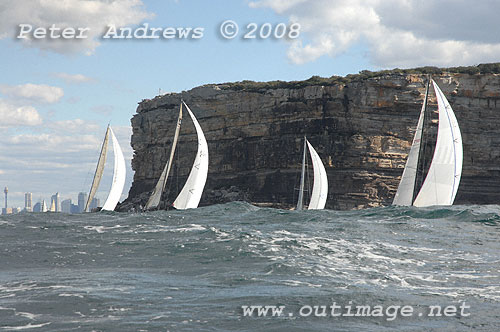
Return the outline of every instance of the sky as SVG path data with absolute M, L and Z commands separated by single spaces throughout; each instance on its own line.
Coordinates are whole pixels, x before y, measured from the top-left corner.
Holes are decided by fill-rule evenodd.
M 326 77 L 351 74 L 361 71 L 422 66 L 458 66 L 500 61 L 499 0 L 462 1 L 456 0 L 141 0 L 0 0 L 0 186 L 9 188 L 9 207 L 24 207 L 24 192 L 32 192 L 34 203 L 43 199 L 49 203 L 51 195 L 58 191 L 62 200 L 71 198 L 76 205 L 78 192 L 89 192 L 98 156 L 107 125 L 111 125 L 123 149 L 128 167 L 127 181 L 122 199 L 126 198 L 134 175 L 130 165 L 133 153 L 130 143 L 130 120 L 135 113 L 138 102 L 166 92 L 181 92 L 203 84 L 239 81 L 303 80 L 315 75 Z M 97 195 L 104 203 L 111 183 L 112 165 L 110 161 Z M 187 38 L 164 38 L 159 35 L 170 29 L 197 29 L 198 35 L 191 31 Z M 67 38 L 61 38 L 60 30 L 51 35 L 48 28 L 84 30 L 78 39 L 67 30 Z M 104 38 L 111 27 L 116 30 L 107 37 L 118 37 L 120 28 L 131 28 L 132 38 Z M 156 28 L 159 38 L 142 38 L 139 28 Z M 229 20 L 239 25 L 238 33 L 232 38 L 227 38 L 236 29 L 223 23 Z

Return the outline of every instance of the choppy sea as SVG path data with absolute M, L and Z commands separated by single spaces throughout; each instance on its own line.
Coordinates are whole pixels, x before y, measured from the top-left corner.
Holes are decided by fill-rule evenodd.
M 461 206 L 430 208 L 385 207 L 354 211 L 290 211 L 256 207 L 246 203 L 237 202 L 184 211 L 160 211 L 144 213 L 95 213 L 75 215 L 43 213 L 0 216 L 0 331 L 371 331 L 500 331 L 500 206 Z M 281 314 L 270 312 L 283 307 Z

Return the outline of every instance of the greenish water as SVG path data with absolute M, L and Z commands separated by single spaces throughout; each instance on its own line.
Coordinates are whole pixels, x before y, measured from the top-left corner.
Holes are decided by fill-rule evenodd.
M 290 211 L 262 208 L 238 202 L 184 211 L 162 211 L 146 213 L 100 213 L 76 215 L 54 214 L 23 214 L 0 217 L 0 330 L 61 331 L 407 331 L 496 331 L 500 325 L 500 206 L 460 206 L 421 209 L 397 207 L 378 208 L 356 211 Z M 245 316 L 243 306 L 285 306 L 281 316 Z M 347 307 L 369 306 L 372 311 L 378 305 L 383 311 L 383 316 L 348 316 Z M 393 315 L 396 306 L 411 306 L 412 316 Z M 429 306 L 450 307 L 447 315 L 430 315 Z M 328 308 L 326 317 L 307 312 L 315 306 Z M 334 303 L 340 307 L 341 316 L 332 317 L 330 306 Z

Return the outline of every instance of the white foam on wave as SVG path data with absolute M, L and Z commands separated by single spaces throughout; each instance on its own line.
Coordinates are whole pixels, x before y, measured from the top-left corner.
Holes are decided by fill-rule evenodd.
M 37 317 L 41 316 L 40 314 L 36 314 L 25 312 L 16 312 L 15 315 L 27 318 L 31 320 L 33 320 Z
M 1 327 L 2 329 L 7 330 L 12 330 L 10 331 L 18 330 L 22 330 L 29 329 L 38 328 L 51 324 L 50 322 L 46 322 L 48 323 L 34 324 L 30 323 L 26 325 L 22 326 L 7 326 Z
M 183 227 L 172 228 L 171 231 L 176 232 L 186 232 L 199 231 L 203 231 L 207 229 L 203 226 L 196 224 L 188 224 Z
M 94 230 L 98 233 L 104 233 L 104 232 L 109 230 L 123 228 L 127 226 L 118 225 L 114 225 L 116 226 L 84 226 L 85 229 L 90 230 Z
M 73 297 L 84 298 L 84 296 L 80 294 L 70 293 L 62 293 L 57 296 L 62 297 Z

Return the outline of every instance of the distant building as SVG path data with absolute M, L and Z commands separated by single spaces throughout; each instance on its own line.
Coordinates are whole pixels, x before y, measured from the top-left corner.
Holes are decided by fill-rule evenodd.
M 42 212 L 41 207 L 41 203 L 40 202 L 36 203 L 33 207 L 33 212 Z
M 61 212 L 66 213 L 72 213 L 71 210 L 72 205 L 72 201 L 71 199 L 67 199 L 61 202 Z
M 100 205 L 100 199 L 96 198 L 93 198 L 89 207 L 90 211 L 92 211 L 94 209 L 98 208 Z
M 5 210 L 7 210 L 8 204 L 8 188 L 6 187 L 4 188 L 5 200 Z
M 41 212 L 47 212 L 48 210 L 47 206 L 44 199 L 43 201 L 42 199 L 41 208 Z
M 83 192 L 80 192 L 78 196 L 78 201 L 79 213 L 85 212 L 84 209 L 85 209 L 85 205 L 87 200 L 87 194 Z
M 13 209 L 11 208 L 2 208 L 2 214 L 5 215 L 9 214 L 13 214 Z
M 74 204 L 71 204 L 71 208 L 70 213 L 80 213 L 79 208 L 79 206 Z
M 53 212 L 61 212 L 60 198 L 59 193 L 54 194 L 56 195 L 51 196 L 51 200 L 50 211 Z
M 31 192 L 27 192 L 26 194 L 25 192 L 25 211 L 27 212 L 31 212 L 33 211 L 32 200 L 32 194 Z

